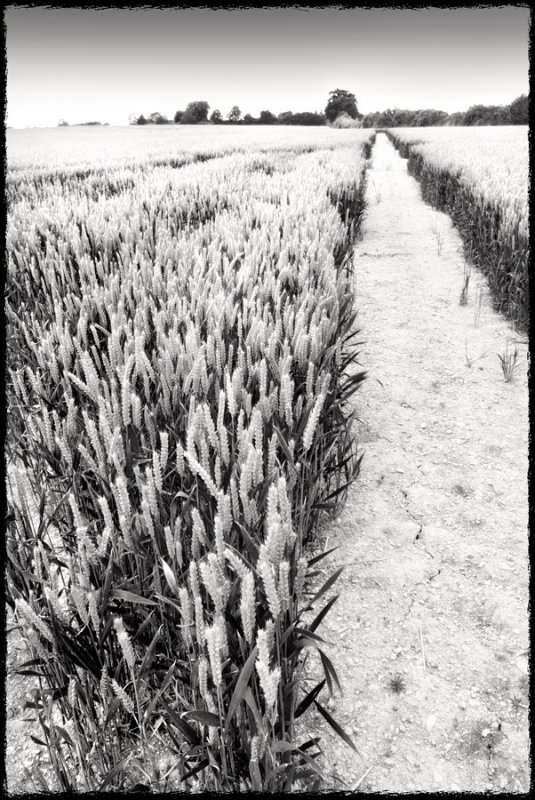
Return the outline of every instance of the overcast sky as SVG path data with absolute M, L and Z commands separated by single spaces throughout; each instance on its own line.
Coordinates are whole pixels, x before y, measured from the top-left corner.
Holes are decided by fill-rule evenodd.
M 56 126 L 61 117 L 72 123 L 94 120 L 126 125 L 130 114 L 160 112 L 171 118 L 193 100 L 205 100 L 225 116 L 235 103 L 245 113 L 324 110 L 330 91 L 339 88 L 354 92 L 361 113 L 390 108 L 435 108 L 451 112 L 477 104 L 507 104 L 528 90 L 528 41 L 530 18 L 528 7 L 508 5 L 497 8 L 354 9 L 291 7 L 256 9 L 87 9 L 8 6 L 4 16 L 7 33 L 7 126 Z

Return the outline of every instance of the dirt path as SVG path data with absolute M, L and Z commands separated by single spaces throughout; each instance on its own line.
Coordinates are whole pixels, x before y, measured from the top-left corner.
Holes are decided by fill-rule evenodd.
M 527 344 L 519 343 L 518 365 L 512 382 L 505 383 L 498 354 L 520 340 L 507 321 L 493 312 L 486 291 L 478 313 L 479 286 L 487 285 L 472 271 L 467 305 L 459 305 L 464 266 L 461 242 L 448 217 L 424 204 L 415 181 L 384 134 L 378 134 L 369 180 L 368 210 L 363 239 L 356 248 L 357 307 L 363 347 L 360 361 L 370 376 L 355 398 L 360 419 L 357 432 L 365 454 L 360 477 L 337 524 L 329 527 L 326 547 L 340 546 L 326 561 L 325 576 L 341 565 L 347 566 L 337 586 L 342 595 L 322 625 L 323 635 L 333 644 L 326 650 L 336 666 L 345 693 L 331 704 L 334 716 L 353 737 L 360 754 L 352 753 L 314 711 L 306 729 L 320 732 L 325 753 L 323 764 L 338 789 L 359 787 L 359 791 L 400 792 L 408 791 L 525 792 L 529 789 L 528 682 L 528 603 L 527 494 L 528 438 Z

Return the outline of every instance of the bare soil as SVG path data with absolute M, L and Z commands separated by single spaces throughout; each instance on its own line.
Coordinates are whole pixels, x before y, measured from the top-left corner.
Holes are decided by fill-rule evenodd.
M 323 549 L 340 548 L 322 562 L 324 578 L 342 564 L 346 567 L 334 589 L 341 596 L 318 630 L 331 644 L 324 649 L 336 667 L 343 691 L 327 706 L 356 744 L 358 754 L 345 745 L 316 711 L 310 713 L 305 733 L 321 735 L 322 766 L 330 777 L 330 790 L 355 789 L 364 792 L 526 792 L 530 789 L 528 703 L 528 343 L 492 308 L 485 278 L 472 268 L 466 306 L 459 303 L 466 268 L 460 239 L 448 217 L 422 202 L 419 187 L 384 134 L 378 135 L 368 179 L 368 209 L 363 238 L 355 249 L 356 298 L 362 345 L 360 363 L 369 375 L 354 399 L 359 417 L 356 433 L 364 455 L 360 476 L 338 521 L 323 530 Z M 499 356 L 518 347 L 517 365 L 510 383 L 505 381 Z M 307 668 L 312 685 L 322 673 L 315 658 Z

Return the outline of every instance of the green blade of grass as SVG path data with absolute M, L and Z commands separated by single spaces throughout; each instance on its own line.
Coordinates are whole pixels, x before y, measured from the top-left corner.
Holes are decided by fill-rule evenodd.
M 196 746 L 199 742 L 199 738 L 197 732 L 189 725 L 169 706 L 162 696 L 160 699 L 160 703 L 168 714 L 169 718 L 172 722 L 180 731 L 189 743 Z
M 352 740 L 321 704 L 316 700 L 313 701 L 317 709 L 327 722 L 342 740 L 356 752 L 358 753 L 358 751 Z
M 258 650 L 256 645 L 251 652 L 241 671 L 229 706 L 225 723 L 225 731 L 228 731 L 232 718 L 244 696 L 248 683 L 254 669 L 255 661 Z
M 213 713 L 202 710 L 194 710 L 185 712 L 181 715 L 183 719 L 192 720 L 211 727 L 221 727 L 221 722 L 219 716 Z
M 308 635 L 316 629 L 332 607 L 338 599 L 340 595 L 336 595 L 335 597 L 331 598 L 324 608 L 320 612 L 313 621 L 308 627 Z
M 336 546 L 323 552 L 307 561 L 309 567 L 318 562 L 339 548 L 341 546 Z
M 138 605 L 156 606 L 158 605 L 155 601 L 148 598 L 145 598 L 137 594 L 130 591 L 119 589 L 115 589 L 111 592 L 110 599 L 117 599 L 126 601 Z
M 319 694 L 325 685 L 326 680 L 325 678 L 311 690 L 299 704 L 296 709 L 294 715 L 296 719 L 303 714 L 316 698 Z
M 342 572 L 344 568 L 343 566 L 335 571 L 324 584 L 319 591 L 315 593 L 309 602 L 304 610 L 308 610 L 312 607 L 313 603 L 326 593 L 332 586 L 336 581 Z

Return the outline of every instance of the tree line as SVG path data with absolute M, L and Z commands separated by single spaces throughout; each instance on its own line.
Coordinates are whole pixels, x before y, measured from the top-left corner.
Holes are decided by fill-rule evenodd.
M 225 118 L 220 110 L 215 108 L 208 117 L 209 104 L 204 101 L 196 101 L 189 104 L 184 111 L 180 110 L 176 112 L 172 120 L 159 112 L 153 112 L 146 117 L 142 114 L 137 117 L 133 115 L 130 119 L 130 125 L 156 124 L 160 125 L 171 124 L 204 124 L 211 123 L 215 125 L 235 124 L 246 125 L 273 125 L 277 124 L 296 125 L 326 125 L 326 118 L 323 113 L 313 112 L 298 112 L 286 111 L 276 115 L 268 110 L 263 110 L 257 118 L 248 113 L 242 116 L 241 108 L 234 106 L 228 113 Z
M 225 120 L 219 109 L 214 109 L 209 117 L 209 104 L 205 101 L 197 101 L 190 103 L 184 111 L 177 111 L 171 121 L 158 112 L 145 116 L 132 117 L 129 123 L 138 125 L 149 124 L 187 124 L 210 123 L 217 125 L 228 124 L 259 125 L 315 125 L 336 124 L 369 128 L 452 126 L 524 125 L 529 124 L 529 96 L 521 95 L 508 105 L 473 105 L 467 111 L 450 113 L 434 109 L 424 109 L 412 110 L 395 108 L 371 113 L 364 115 L 359 113 L 355 96 L 345 90 L 336 90 L 330 93 L 329 100 L 323 112 L 298 112 L 286 111 L 276 115 L 269 110 L 263 110 L 257 118 L 249 114 L 243 115 L 239 107 L 235 105 L 228 113 Z
M 521 95 L 508 105 L 502 106 L 473 105 L 465 112 L 449 113 L 434 109 L 411 110 L 394 108 L 363 115 L 359 112 L 355 95 L 347 90 L 337 89 L 330 92 L 328 101 L 323 112 L 299 112 L 285 111 L 276 115 L 269 110 L 263 110 L 257 118 L 248 113 L 242 116 L 242 110 L 236 104 L 231 108 L 224 119 L 222 112 L 216 107 L 209 116 L 210 104 L 206 101 L 191 101 L 184 110 L 177 110 L 172 120 L 159 112 L 153 112 L 146 117 L 142 114 L 138 116 L 132 114 L 129 121 L 131 125 L 163 124 L 207 124 L 222 125 L 226 124 L 255 125 L 300 125 L 321 126 L 326 124 L 341 127 L 383 128 L 404 127 L 503 125 L 527 125 L 529 118 L 529 96 Z M 96 125 L 101 123 L 92 122 L 85 125 Z M 61 120 L 60 125 L 68 124 Z
M 276 115 L 269 110 L 262 110 L 259 116 L 255 117 L 248 113 L 242 116 L 242 112 L 238 105 L 234 105 L 227 114 L 225 120 L 220 110 L 215 108 L 208 117 L 210 106 L 206 101 L 194 101 L 188 104 L 185 110 L 177 110 L 172 121 L 159 112 L 154 112 L 146 117 L 142 114 L 138 116 L 132 115 L 129 123 L 134 125 L 155 124 L 201 124 L 210 123 L 218 125 L 224 124 L 265 125 L 281 124 L 286 125 L 323 125 L 334 122 L 340 115 L 347 115 L 354 121 L 360 117 L 358 110 L 355 95 L 345 90 L 336 89 L 330 93 L 324 112 L 312 112 L 308 111 L 300 112 L 285 111 Z
M 521 95 L 510 104 L 501 106 L 492 105 L 488 106 L 480 104 L 471 106 L 467 111 L 450 113 L 433 109 L 409 110 L 397 108 L 365 115 L 362 119 L 362 127 L 369 128 L 416 127 L 447 126 L 482 126 L 505 125 L 527 125 L 529 121 L 529 96 Z

